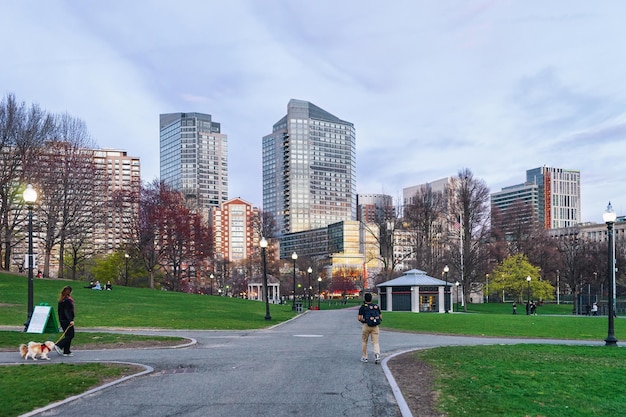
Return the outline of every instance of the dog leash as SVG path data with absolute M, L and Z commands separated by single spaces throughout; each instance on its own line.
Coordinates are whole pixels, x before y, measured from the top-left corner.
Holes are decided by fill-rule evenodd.
M 68 329 L 74 325 L 72 324 L 70 324 L 64 331 L 59 338 L 55 343 L 55 345 L 63 339 Z

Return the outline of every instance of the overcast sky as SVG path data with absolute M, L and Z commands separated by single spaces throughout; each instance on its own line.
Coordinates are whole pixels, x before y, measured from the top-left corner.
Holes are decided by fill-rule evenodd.
M 376 2 L 365 0 L 269 0 L 187 1 L 109 0 L 105 1 L 5 0 L 0 7 L 0 35 L 3 40 L 0 85 L 1 96 L 11 93 L 28 104 L 36 103 L 50 112 L 66 112 L 85 121 L 98 147 L 120 149 L 141 158 L 143 181 L 159 177 L 159 113 L 199 111 L 213 116 L 229 139 L 230 197 L 239 197 L 261 207 L 261 139 L 285 113 L 289 98 L 306 100 L 355 125 L 357 136 L 357 192 L 362 193 L 386 193 L 399 198 L 405 187 L 456 175 L 461 168 L 469 168 L 495 192 L 503 187 L 524 182 L 526 170 L 544 165 L 581 171 L 582 220 L 600 222 L 609 199 L 619 215 L 626 215 L 626 1 L 531 0 L 487 1 L 461 0 Z

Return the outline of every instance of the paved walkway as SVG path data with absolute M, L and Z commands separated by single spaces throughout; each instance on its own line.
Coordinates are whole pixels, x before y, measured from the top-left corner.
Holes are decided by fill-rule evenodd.
M 400 395 L 393 382 L 385 377 L 384 366 L 360 362 L 360 325 L 356 320 L 356 309 L 309 311 L 292 320 L 269 329 L 248 331 L 128 331 L 129 333 L 171 335 L 193 338 L 197 343 L 178 349 L 135 349 L 75 351 L 75 357 L 63 357 L 51 354 L 52 362 L 74 363 L 99 361 L 104 362 L 117 361 L 146 365 L 147 372 L 50 407 L 34 412 L 27 415 L 76 417 L 93 416 L 139 417 L 172 416 L 302 416 L 389 417 L 408 416 L 401 395 L 398 402 L 393 394 Z M 439 346 L 507 343 L 563 343 L 558 341 L 464 337 L 410 334 L 382 330 L 381 347 L 384 359 L 403 351 Z M 0 352 L 0 363 L 23 363 L 16 352 Z M 598 342 L 568 342 L 584 344 L 602 344 Z

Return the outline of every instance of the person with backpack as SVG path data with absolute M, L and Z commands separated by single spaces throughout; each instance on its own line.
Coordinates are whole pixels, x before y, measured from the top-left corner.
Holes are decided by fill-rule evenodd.
M 363 323 L 362 330 L 362 353 L 361 362 L 368 362 L 368 356 L 367 352 L 368 342 L 370 338 L 373 346 L 376 364 L 380 363 L 379 330 L 379 326 L 382 321 L 382 315 L 379 306 L 372 302 L 372 293 L 366 293 L 364 297 L 365 303 L 359 308 L 358 317 L 359 322 Z

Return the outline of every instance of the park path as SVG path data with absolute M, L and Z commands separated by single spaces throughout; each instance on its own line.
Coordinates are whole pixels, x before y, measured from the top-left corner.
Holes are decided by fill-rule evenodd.
M 285 323 L 263 330 L 239 331 L 181 331 L 129 330 L 128 333 L 172 335 L 192 338 L 197 342 L 185 348 L 169 349 L 134 349 L 75 351 L 75 357 L 62 357 L 52 354 L 52 361 L 69 363 L 114 361 L 143 364 L 152 371 L 29 415 L 76 417 L 92 416 L 141 417 L 170 416 L 348 416 L 395 417 L 408 414 L 394 396 L 394 384 L 387 379 L 381 365 L 360 363 L 360 338 L 361 326 L 356 319 L 357 309 L 323 311 L 309 311 Z M 439 346 L 507 343 L 563 343 L 558 341 L 445 336 L 381 331 L 382 358 L 408 350 Z M 16 363 L 17 353 L 0 352 L 0 363 Z M 595 344 L 587 341 L 570 343 Z

